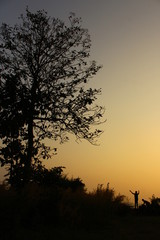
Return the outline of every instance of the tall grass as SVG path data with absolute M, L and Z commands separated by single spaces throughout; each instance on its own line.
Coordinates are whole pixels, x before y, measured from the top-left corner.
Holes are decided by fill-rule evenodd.
M 117 197 L 113 189 L 107 189 L 98 186 L 96 190 L 92 192 L 88 193 L 84 190 L 78 189 L 74 191 L 70 188 L 65 189 L 56 187 L 46 186 L 41 186 L 32 183 L 19 192 L 18 192 L 11 188 L 6 189 L 5 185 L 0 185 L 0 198 L 1 226 L 3 226 L 5 231 L 9 227 L 10 229 L 15 227 L 15 225 L 38 228 L 43 225 L 48 225 L 69 227 L 80 228 L 78 227 L 86 228 L 94 225 L 99 226 L 106 223 L 109 218 L 115 214 L 121 215 L 126 214 L 129 208 L 128 204 L 124 202 L 124 196 L 118 195 Z

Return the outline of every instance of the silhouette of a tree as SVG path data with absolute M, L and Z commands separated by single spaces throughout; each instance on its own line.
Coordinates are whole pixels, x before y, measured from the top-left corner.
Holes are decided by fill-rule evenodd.
M 0 31 L 0 131 L 0 137 L 2 142 L 2 146 L 0 150 L 0 159 L 2 166 L 9 165 L 10 180 L 16 174 L 23 181 L 30 182 L 32 167 L 41 163 L 41 160 L 51 157 L 51 147 L 47 147 L 44 140 L 47 138 L 54 140 L 58 140 L 62 143 L 69 140 L 68 134 L 71 133 L 75 135 L 77 139 L 85 139 L 94 144 L 102 132 L 94 126 L 101 123 L 104 111 L 104 107 L 93 104 L 101 92 L 100 89 L 87 88 L 86 84 L 97 72 L 102 67 L 97 65 L 95 61 L 89 62 L 88 59 L 90 55 L 91 40 L 87 30 L 81 27 L 81 20 L 72 13 L 69 17 L 69 24 L 67 25 L 62 21 L 56 18 L 48 17 L 46 12 L 42 10 L 32 13 L 26 8 L 26 15 L 20 15 L 21 23 L 12 27 L 6 24 L 2 24 Z

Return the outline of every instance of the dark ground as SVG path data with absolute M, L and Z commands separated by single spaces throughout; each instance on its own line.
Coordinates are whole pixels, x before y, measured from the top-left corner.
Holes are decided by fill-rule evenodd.
M 126 216 L 124 217 L 118 217 L 110 219 L 110 221 L 107 220 L 108 223 L 103 227 L 99 226 L 98 227 L 94 226 L 92 229 L 91 225 L 88 229 L 80 229 L 77 227 L 72 228 L 62 227 L 54 227 L 53 225 L 43 226 L 39 228 L 34 228 L 33 226 L 27 227 L 23 227 L 19 228 L 19 226 L 15 224 L 13 229 L 1 229 L 0 240 L 7 240 L 11 239 L 16 240 L 49 240 L 53 239 L 62 240 L 103 240 L 103 239 L 107 240 L 141 240 L 146 239 L 144 240 L 160 239 L 160 216 Z

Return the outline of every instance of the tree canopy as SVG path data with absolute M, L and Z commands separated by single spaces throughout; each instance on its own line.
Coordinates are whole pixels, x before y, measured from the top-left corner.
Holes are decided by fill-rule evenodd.
M 0 29 L 0 129 L 0 136 L 2 143 L 0 151 L 0 161 L 2 166 L 9 165 L 10 181 L 15 174 L 22 181 L 29 181 L 31 177 L 31 169 L 40 164 L 42 160 L 51 157 L 50 153 L 51 147 L 46 146 L 45 139 L 48 138 L 62 143 L 69 140 L 68 134 L 72 133 L 79 139 L 85 139 L 94 145 L 97 138 L 103 132 L 94 126 L 101 124 L 104 111 L 104 107 L 95 104 L 98 95 L 101 94 L 101 89 L 87 88 L 87 83 L 97 72 L 101 67 L 94 61 L 89 61 L 91 43 L 90 36 L 87 29 L 82 28 L 81 23 L 81 19 L 76 17 L 75 14 L 71 13 L 66 24 L 60 19 L 48 17 L 47 13 L 43 9 L 32 14 L 27 7 L 26 14 L 20 16 L 21 22 L 12 27 L 4 23 Z

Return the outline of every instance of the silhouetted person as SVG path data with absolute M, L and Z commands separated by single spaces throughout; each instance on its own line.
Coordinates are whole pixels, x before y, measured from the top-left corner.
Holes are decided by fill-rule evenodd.
M 144 199 L 142 199 L 144 205 L 148 207 L 149 205 L 150 207 L 150 202 Z
M 135 209 L 139 208 L 138 207 L 138 196 L 140 192 L 138 191 L 132 192 L 130 189 L 130 192 L 134 195 L 135 205 Z

